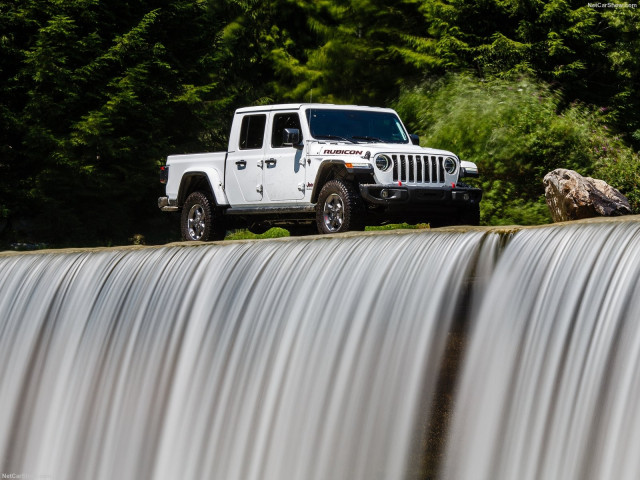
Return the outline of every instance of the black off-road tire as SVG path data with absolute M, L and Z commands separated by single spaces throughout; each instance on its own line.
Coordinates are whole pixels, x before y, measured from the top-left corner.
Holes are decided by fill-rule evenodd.
M 365 211 L 364 203 L 357 190 L 355 185 L 346 181 L 336 179 L 328 182 L 324 185 L 320 192 L 316 209 L 316 221 L 319 232 L 324 234 L 339 233 L 354 230 L 363 230 L 365 225 L 364 217 Z
M 200 241 L 223 240 L 226 234 L 226 230 L 223 218 L 210 196 L 201 191 L 195 191 L 188 196 L 182 208 L 181 217 L 181 231 L 183 240 L 188 241 Z

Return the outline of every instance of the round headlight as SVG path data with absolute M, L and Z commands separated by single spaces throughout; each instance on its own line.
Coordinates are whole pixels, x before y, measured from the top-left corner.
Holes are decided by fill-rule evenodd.
M 457 164 L 455 160 L 451 157 L 446 157 L 443 164 L 445 172 L 451 175 L 452 175 L 456 172 L 457 168 Z
M 392 165 L 392 161 L 390 157 L 386 155 L 382 154 L 377 156 L 376 161 L 376 167 L 381 170 L 383 171 L 387 171 L 391 166 Z

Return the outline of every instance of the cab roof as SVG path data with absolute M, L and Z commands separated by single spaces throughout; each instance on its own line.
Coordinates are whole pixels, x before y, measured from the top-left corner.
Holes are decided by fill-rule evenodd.
M 267 112 L 283 110 L 295 110 L 318 109 L 354 110 L 387 112 L 396 113 L 393 109 L 388 108 L 364 106 L 352 105 L 341 105 L 317 103 L 298 103 L 296 104 L 280 104 L 259 106 L 245 107 L 237 109 L 235 114 L 239 114 L 253 112 Z

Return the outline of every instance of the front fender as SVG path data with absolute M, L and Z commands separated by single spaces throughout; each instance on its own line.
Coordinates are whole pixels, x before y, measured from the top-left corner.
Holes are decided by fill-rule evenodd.
M 317 172 L 312 195 L 312 202 L 317 202 L 320 191 L 326 182 L 335 178 L 345 178 L 351 180 L 355 180 L 359 183 L 373 181 L 373 165 L 364 162 L 353 160 L 353 164 L 349 160 L 337 159 L 331 159 L 323 162 Z
M 469 161 L 465 161 L 461 160 L 460 162 L 461 172 L 462 172 L 461 177 L 476 178 L 480 177 L 479 176 L 478 166 L 474 163 Z

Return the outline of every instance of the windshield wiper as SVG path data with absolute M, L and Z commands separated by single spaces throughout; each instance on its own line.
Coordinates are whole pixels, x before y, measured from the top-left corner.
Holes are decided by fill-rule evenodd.
M 378 142 L 382 143 L 384 141 L 381 139 L 376 137 L 366 136 L 352 136 L 353 139 L 370 141 L 373 142 Z
M 328 135 L 312 135 L 317 139 L 340 140 L 345 141 L 352 143 L 356 143 L 352 140 L 341 136 L 326 134 Z

